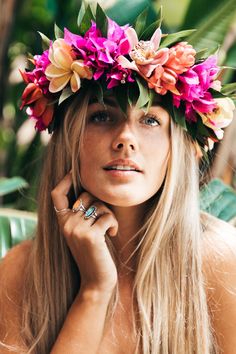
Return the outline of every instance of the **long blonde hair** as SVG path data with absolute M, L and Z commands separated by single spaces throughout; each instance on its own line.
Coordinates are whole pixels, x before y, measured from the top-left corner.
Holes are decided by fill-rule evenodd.
M 205 354 L 216 353 L 208 312 L 202 268 L 202 229 L 198 201 L 199 184 L 198 179 L 198 165 L 192 140 L 183 130 L 171 121 L 171 147 L 166 176 L 161 191 L 153 200 L 152 207 L 147 212 L 144 225 L 137 235 L 139 243 L 132 256 L 136 259 L 135 279 L 133 291 L 133 304 L 136 300 L 138 321 L 133 318 L 133 324 L 136 329 L 137 341 L 136 354 L 140 351 L 144 354 Z M 73 172 L 74 188 L 72 199 L 82 190 L 79 182 L 79 150 L 85 124 L 89 95 L 85 95 L 79 101 L 71 104 L 59 128 L 55 131 L 49 144 L 40 186 L 38 207 L 39 219 L 37 232 L 33 244 L 27 271 L 22 308 L 22 336 L 29 349 L 27 353 L 45 354 L 49 353 L 65 320 L 68 311 L 79 289 L 79 273 L 58 226 L 53 208 L 50 192 L 71 168 Z M 106 318 L 112 318 L 119 296 L 118 285 L 111 299 Z M 107 243 L 115 263 L 117 257 L 108 238 Z

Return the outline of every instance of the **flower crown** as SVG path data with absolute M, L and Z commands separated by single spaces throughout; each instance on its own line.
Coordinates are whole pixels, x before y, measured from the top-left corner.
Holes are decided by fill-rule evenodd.
M 195 30 L 183 31 L 167 35 L 163 35 L 160 28 L 161 19 L 146 28 L 145 22 L 147 15 L 147 10 L 140 14 L 134 26 L 127 25 L 121 26 L 106 16 L 98 4 L 94 15 L 89 5 L 86 10 L 82 5 L 78 19 L 78 34 L 74 34 L 65 28 L 63 33 L 55 24 L 55 40 L 51 41 L 45 35 L 41 34 L 44 46 L 44 52 L 40 55 L 35 55 L 31 61 L 34 67 L 32 71 L 28 70 L 21 72 L 23 79 L 27 85 L 23 93 L 21 109 L 27 105 L 26 113 L 36 120 L 35 128 L 41 131 L 47 129 L 50 133 L 54 130 L 57 117 L 55 111 L 60 104 L 71 96 L 92 84 L 99 101 L 103 102 L 104 92 L 113 93 L 122 109 L 126 110 L 126 104 L 134 101 L 139 108 L 147 108 L 152 104 L 155 94 L 159 95 L 161 102 L 167 109 L 176 123 L 180 124 L 202 147 L 212 148 L 213 144 L 223 138 L 223 128 L 229 125 L 233 118 L 234 103 L 232 99 L 235 88 L 235 84 L 222 85 L 218 78 L 220 71 L 216 55 L 206 56 L 207 51 L 196 52 L 192 45 L 183 40 Z

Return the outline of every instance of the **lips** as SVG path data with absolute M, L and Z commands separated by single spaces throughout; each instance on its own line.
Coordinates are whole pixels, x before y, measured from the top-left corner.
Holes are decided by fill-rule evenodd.
M 125 171 L 129 171 L 142 172 L 142 171 L 138 164 L 133 161 L 129 159 L 118 159 L 116 160 L 111 161 L 103 167 L 105 168 L 103 169 L 108 170 Z

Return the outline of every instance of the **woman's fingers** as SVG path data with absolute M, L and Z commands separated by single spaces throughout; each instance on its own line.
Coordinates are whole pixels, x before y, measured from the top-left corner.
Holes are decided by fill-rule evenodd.
M 69 205 L 69 203 L 67 195 L 68 194 L 72 184 L 72 174 L 70 173 L 68 173 L 58 184 L 52 191 L 51 194 L 51 198 L 52 196 L 53 203 L 57 210 L 59 211 L 63 209 L 67 209 Z
M 118 229 L 118 223 L 112 211 L 102 202 L 98 200 L 88 192 L 83 192 L 78 198 L 71 209 L 68 209 L 69 203 L 67 196 L 72 184 L 72 177 L 70 172 L 54 189 L 51 193 L 54 205 L 57 209 L 56 211 L 60 228 L 66 240 L 80 272 L 81 280 L 85 287 L 107 291 L 113 290 L 117 280 L 117 270 L 105 241 L 105 234 L 107 233 L 111 236 L 116 236 Z
M 101 229 L 105 229 L 109 236 L 113 237 L 117 235 L 118 229 L 118 223 L 116 219 L 112 214 L 113 213 L 105 213 L 99 217 L 96 221 L 94 227 Z

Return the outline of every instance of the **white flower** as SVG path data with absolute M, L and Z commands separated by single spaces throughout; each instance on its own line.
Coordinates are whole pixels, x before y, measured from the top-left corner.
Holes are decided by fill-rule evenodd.
M 214 100 L 217 105 L 217 106 L 213 111 L 213 112 L 206 114 L 199 112 L 198 113 L 201 117 L 204 125 L 214 130 L 214 132 L 220 141 L 223 137 L 224 131 L 221 129 L 227 127 L 231 122 L 233 118 L 233 112 L 235 108 L 234 102 L 230 98 L 226 97 L 224 98 L 220 98 L 214 99 Z

